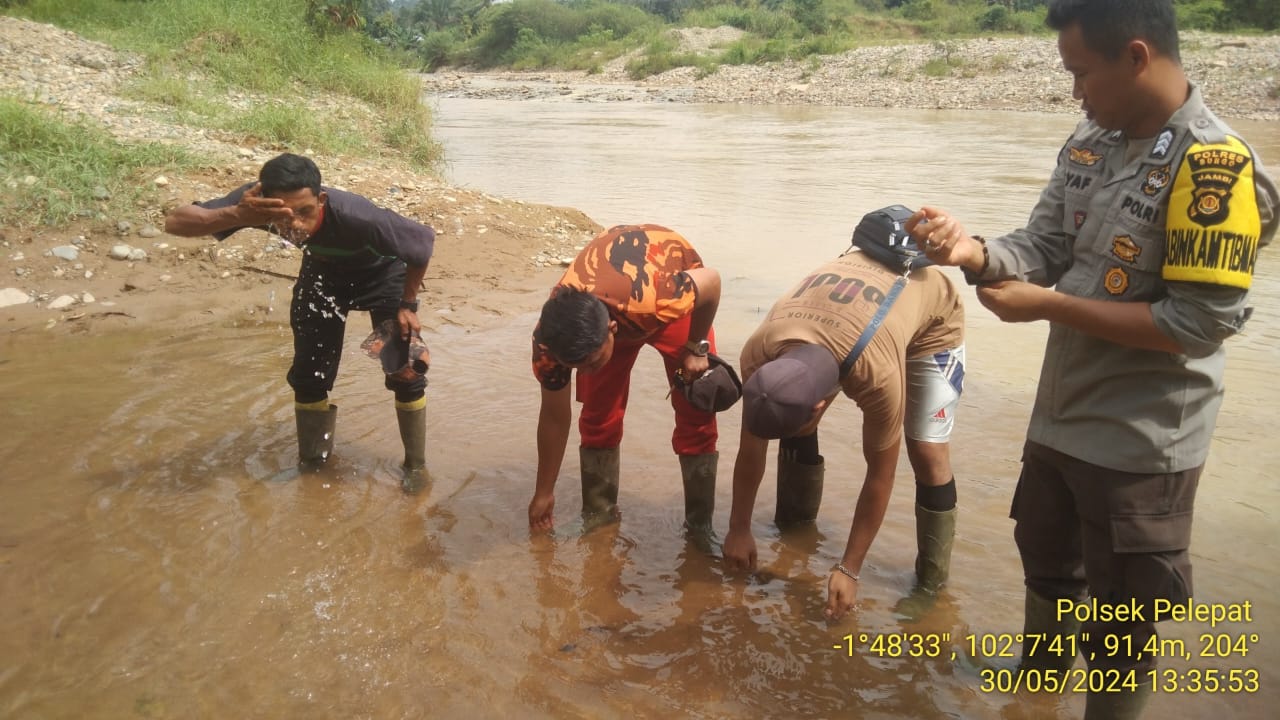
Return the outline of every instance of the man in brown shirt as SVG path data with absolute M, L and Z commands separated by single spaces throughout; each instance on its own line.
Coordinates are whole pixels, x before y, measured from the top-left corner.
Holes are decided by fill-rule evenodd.
M 820 505 L 824 468 L 815 431 L 824 411 L 840 391 L 855 401 L 863 412 L 862 447 L 868 467 L 842 561 L 832 569 L 828 584 L 827 617 L 838 618 L 850 609 L 856 599 L 858 574 L 887 509 L 903 433 L 917 484 L 917 588 L 932 595 L 947 578 L 955 524 L 955 485 L 949 458 L 949 438 L 964 376 L 963 309 L 955 288 L 942 272 L 930 266 L 913 271 L 852 366 L 843 375 L 841 365 L 878 314 L 902 274 L 880 264 L 856 249 L 816 269 L 780 298 L 745 345 L 741 357 L 743 388 L 743 425 L 735 470 L 730 527 L 722 548 L 730 566 L 748 570 L 756 565 L 756 548 L 750 519 L 771 439 L 780 438 L 775 521 L 779 526 L 814 521 Z

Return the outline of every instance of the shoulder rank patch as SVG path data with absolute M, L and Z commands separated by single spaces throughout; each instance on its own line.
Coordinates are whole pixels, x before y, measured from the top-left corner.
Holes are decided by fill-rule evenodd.
M 1068 149 L 1070 162 L 1084 166 L 1094 166 L 1102 159 L 1102 155 L 1094 152 L 1089 148 L 1081 148 L 1069 147 Z
M 1153 147 L 1150 157 L 1157 160 L 1165 158 L 1171 148 L 1172 143 L 1175 136 L 1174 130 L 1169 127 L 1164 127 L 1158 135 Z
M 1249 289 L 1256 260 L 1261 224 L 1256 202 L 1253 162 L 1248 147 L 1237 138 L 1228 136 L 1225 142 L 1206 145 L 1195 143 L 1187 150 L 1176 175 L 1169 200 L 1166 228 L 1166 255 L 1162 274 L 1166 280 L 1202 282 Z

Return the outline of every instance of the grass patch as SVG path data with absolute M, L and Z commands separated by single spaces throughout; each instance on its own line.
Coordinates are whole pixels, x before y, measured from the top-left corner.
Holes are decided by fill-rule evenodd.
M 920 26 L 916 23 L 890 15 L 876 15 L 859 13 L 844 17 L 844 33 L 859 44 L 887 44 L 902 41 L 918 40 L 922 34 Z
M 122 144 L 100 128 L 81 123 L 69 123 L 44 110 L 11 97 L 0 96 L 0 182 L 4 182 L 4 192 L 0 194 L 0 223 L 18 226 L 34 221 L 50 225 L 70 221 L 76 217 L 101 213 L 121 215 L 136 211 L 138 201 L 153 201 L 157 192 L 150 181 L 155 175 L 189 169 L 200 164 L 201 159 L 178 147 L 156 143 Z
M 208 100 L 194 87 L 192 82 L 171 69 L 166 69 L 158 65 L 151 65 L 144 76 L 132 82 L 123 89 L 122 95 L 140 101 L 167 106 L 182 113 L 198 116 L 210 116 L 217 112 L 217 106 Z
M 807 81 L 821 69 L 821 61 L 816 57 L 810 57 L 808 61 L 805 64 L 800 75 L 800 80 Z
M 709 58 L 693 53 L 678 53 L 666 51 L 658 51 L 643 54 L 627 62 L 625 69 L 631 79 L 636 80 L 655 75 L 680 67 L 693 67 L 697 69 L 699 78 L 714 73 L 717 66 L 715 62 Z
M 430 112 L 420 101 L 421 83 L 405 73 L 384 48 L 358 32 L 316 32 L 305 20 L 306 0 L 220 0 L 211 3 L 192 0 L 149 0 L 144 6 L 135 0 L 30 0 L 11 12 L 70 29 L 88 38 L 142 54 L 147 60 L 147 75 L 128 91 L 139 99 L 154 99 L 217 125 L 224 123 L 215 96 L 231 89 L 271 96 L 287 104 L 299 97 L 336 94 L 360 99 L 374 108 L 380 122 L 423 129 L 421 133 L 380 133 L 367 127 L 355 126 L 339 131 L 340 120 L 317 121 L 312 128 L 341 147 L 341 136 L 358 135 L 376 139 L 396 138 L 393 148 L 423 167 L 435 167 L 441 149 L 430 137 Z M 294 136 L 306 129 L 301 121 L 283 123 L 277 112 L 257 115 L 266 125 L 245 130 L 254 136 Z M 253 121 L 255 116 L 240 116 L 232 122 Z M 183 83 L 196 83 L 198 91 Z
M 748 35 L 730 44 L 725 50 L 720 59 L 723 63 L 731 65 L 740 65 L 779 61 L 785 59 L 791 55 L 791 50 L 795 47 L 794 43 L 781 39 L 764 40 Z
M 714 72 L 718 64 L 711 58 L 692 52 L 677 52 L 677 42 L 669 32 L 660 32 L 650 35 L 642 53 L 627 62 L 625 68 L 628 76 L 635 80 L 659 74 L 678 67 L 693 67 L 697 69 L 699 78 Z
M 248 144 L 262 144 L 273 147 L 294 148 L 309 148 L 325 154 L 365 154 L 375 151 L 370 138 L 348 124 L 318 116 L 307 109 L 297 105 L 274 102 L 257 104 L 219 120 L 219 127 L 242 136 Z
M 691 10 L 683 14 L 681 24 L 693 27 L 712 28 L 724 25 L 731 26 L 763 38 L 793 37 L 802 34 L 800 26 L 790 14 L 780 9 L 772 9 L 762 6 L 716 5 L 708 8 Z
M 964 60 L 956 54 L 956 48 L 953 44 L 946 42 L 935 42 L 933 45 L 936 55 L 924 63 L 920 69 L 923 74 L 929 77 L 944 77 L 952 75 L 953 71 L 963 68 L 966 64 Z
M 1014 59 L 1010 55 L 999 53 L 990 58 L 988 65 L 988 69 L 994 73 L 1000 73 L 1012 69 L 1014 65 Z
M 410 162 L 425 168 L 437 166 L 443 156 L 443 148 L 432 138 L 427 116 L 413 113 L 404 113 L 391 117 L 384 118 L 380 124 L 380 129 L 383 142 L 393 147 L 400 148 Z

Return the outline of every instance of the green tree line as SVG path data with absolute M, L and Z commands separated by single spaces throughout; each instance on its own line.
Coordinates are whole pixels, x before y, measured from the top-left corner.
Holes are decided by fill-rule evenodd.
M 429 71 L 448 66 L 525 69 L 556 68 L 598 71 L 609 61 L 629 53 L 628 71 L 636 78 L 690 64 L 710 73 L 719 64 L 748 64 L 837 53 L 866 44 L 918 40 L 934 41 L 979 35 L 1044 33 L 1045 0 L 295 0 L 276 7 L 284 16 L 301 2 L 307 29 L 322 37 L 357 33 L 379 45 L 400 64 Z M 1280 28 L 1280 0 L 1174 0 L 1182 28 L 1216 31 L 1274 31 Z M 685 27 L 713 28 L 724 24 L 744 31 L 741 38 L 708 54 L 680 53 L 668 30 Z M 114 0 L 115 5 L 131 6 L 141 15 L 151 5 L 166 6 L 169 0 Z M 0 0 L 0 8 L 48 5 L 50 0 Z M 186 0 L 191 7 L 225 5 L 229 0 Z
M 635 77 L 680 65 L 700 65 L 709 71 L 718 63 L 751 63 L 835 53 L 866 44 L 918 39 L 936 40 L 979 35 L 1044 33 L 1045 0 L 501 0 L 308 0 L 339 15 L 362 17 L 363 32 L 427 71 L 444 66 L 599 69 L 603 63 L 639 48 L 646 51 L 628 66 Z M 1280 28 L 1280 0 L 1175 0 L 1182 28 L 1215 31 L 1274 31 Z M 746 35 L 709 57 L 677 56 L 666 31 L 678 27 L 714 27 L 722 25 L 740 28 Z

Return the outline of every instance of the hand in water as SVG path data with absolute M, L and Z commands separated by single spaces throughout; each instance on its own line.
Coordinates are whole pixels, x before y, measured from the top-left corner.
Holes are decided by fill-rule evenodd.
M 528 510 L 529 523 L 531 528 L 537 531 L 548 531 L 553 529 L 554 523 L 553 519 L 555 501 L 554 494 L 549 493 L 545 495 L 535 495 L 530 502 Z
M 724 559 L 731 569 L 738 570 L 754 570 L 757 563 L 757 547 L 751 531 L 741 531 L 730 529 L 722 545 L 722 551 Z
M 825 616 L 831 620 L 838 620 L 853 607 L 857 596 L 857 582 L 843 573 L 834 571 L 829 576 L 828 589 L 828 602 L 824 612 Z

